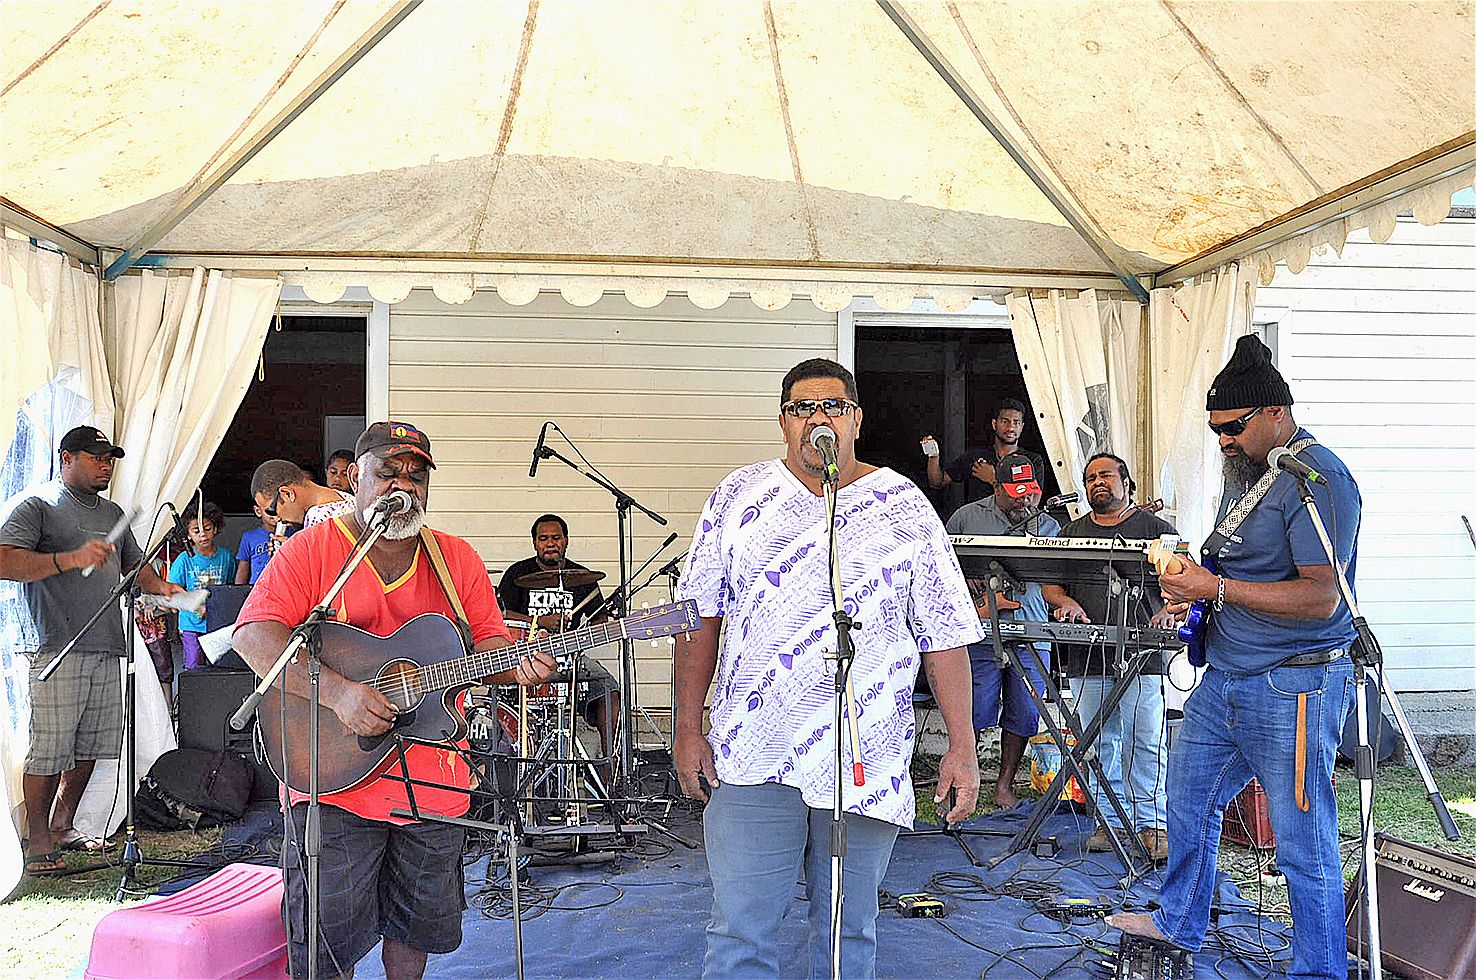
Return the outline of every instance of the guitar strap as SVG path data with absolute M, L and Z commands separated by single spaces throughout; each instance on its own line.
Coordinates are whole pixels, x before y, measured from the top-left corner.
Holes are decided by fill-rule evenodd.
M 463 646 L 469 652 L 474 649 L 474 642 L 467 616 L 437 540 L 432 530 L 428 527 L 422 527 L 420 537 L 436 575 L 455 613 L 458 631 L 461 635 Z
M 1201 556 L 1205 559 L 1216 559 L 1238 528 L 1267 494 L 1281 471 L 1275 468 L 1268 468 L 1240 499 L 1236 501 L 1215 529 L 1206 539 L 1201 549 Z M 1289 444 L 1286 448 L 1293 454 L 1315 444 L 1315 440 L 1309 437 Z

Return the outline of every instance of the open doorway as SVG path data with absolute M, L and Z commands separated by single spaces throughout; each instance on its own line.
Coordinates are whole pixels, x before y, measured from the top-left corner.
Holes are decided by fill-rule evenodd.
M 945 461 L 967 445 L 991 439 L 990 418 L 997 404 L 1009 397 L 1030 405 L 1011 333 L 1003 316 L 1000 324 L 962 327 L 913 325 L 903 322 L 890 323 L 880 314 L 857 319 L 855 334 L 855 371 L 866 414 L 857 454 L 871 463 L 893 467 L 923 488 L 944 520 L 965 502 L 965 487 L 957 484 L 936 490 L 927 486 L 925 457 L 920 453 L 919 440 L 930 433 L 937 438 Z M 1033 410 L 1029 415 L 1019 446 L 1048 459 Z M 1050 467 L 1039 478 L 1046 497 L 1059 491 Z
M 282 315 L 267 336 L 262 363 L 201 483 L 206 498 L 218 502 L 225 512 L 227 525 L 220 542 L 234 550 L 243 532 L 256 525 L 249 488 L 254 469 L 266 459 L 283 458 L 297 463 L 320 483 L 324 478 L 324 464 L 331 451 L 340 448 L 352 449 L 352 441 L 363 428 L 366 409 L 367 317 L 363 311 L 346 311 L 342 314 Z

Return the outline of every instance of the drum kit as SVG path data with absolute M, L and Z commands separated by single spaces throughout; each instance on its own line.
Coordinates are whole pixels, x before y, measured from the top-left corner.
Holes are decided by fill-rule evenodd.
M 501 794 L 504 799 L 517 799 L 518 819 L 527 835 L 552 832 L 575 833 L 587 825 L 589 806 L 610 800 L 611 758 L 591 755 L 576 733 L 576 722 L 590 685 L 579 677 L 579 661 L 576 656 L 570 666 L 540 685 L 477 686 L 469 690 L 465 707 L 472 750 L 492 755 L 494 779 L 509 781 L 515 792 Z M 514 583 L 524 589 L 553 589 L 567 592 L 599 583 L 606 574 L 595 570 L 557 568 L 519 576 Z M 559 631 L 567 630 L 599 591 L 592 590 L 578 605 L 560 615 Z M 506 622 L 515 642 L 527 639 L 534 623 L 510 619 Z

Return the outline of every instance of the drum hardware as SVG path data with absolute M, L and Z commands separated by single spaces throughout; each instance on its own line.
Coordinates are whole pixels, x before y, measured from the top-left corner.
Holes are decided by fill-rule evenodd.
M 531 572 L 515 579 L 515 584 L 521 588 L 532 589 L 552 589 L 568 591 L 577 588 L 596 584 L 606 577 L 604 572 L 587 569 L 561 568 Z

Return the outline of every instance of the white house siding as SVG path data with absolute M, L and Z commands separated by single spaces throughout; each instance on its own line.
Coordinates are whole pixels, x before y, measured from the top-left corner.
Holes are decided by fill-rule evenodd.
M 1364 231 L 1350 239 L 1340 258 L 1327 249 L 1297 275 L 1280 268 L 1274 282 L 1258 291 L 1258 320 L 1280 318 L 1275 332 L 1279 363 L 1296 396 L 1295 416 L 1346 461 L 1362 489 L 1364 512 L 1356 586 L 1361 609 L 1381 641 L 1394 690 L 1468 690 L 1476 686 L 1476 551 L 1460 518 L 1464 514 L 1476 522 L 1476 220 L 1453 216 L 1432 228 L 1402 218 L 1388 244 L 1372 243 Z
M 431 438 L 438 466 L 431 497 L 436 526 L 467 538 L 496 573 L 531 553 L 529 523 L 542 512 L 557 512 L 570 524 L 570 558 L 607 573 L 606 592 L 618 582 L 616 521 L 612 495 L 556 460 L 543 460 L 534 480 L 527 476 L 531 453 L 543 420 L 553 419 L 606 478 L 669 521 L 667 528 L 632 510 L 636 562 L 644 560 L 671 530 L 680 537 L 651 568 L 685 550 L 702 507 L 715 484 L 733 468 L 783 452 L 777 424 L 778 392 L 785 371 L 811 356 L 837 356 L 837 317 L 800 300 L 777 312 L 764 312 L 742 296 L 711 312 L 694 306 L 685 296 L 672 296 L 653 309 L 638 309 L 620 295 L 607 296 L 589 307 L 573 307 L 557 294 L 544 293 L 526 307 L 509 306 L 491 292 L 478 292 L 466 305 L 444 305 L 428 291 L 418 290 L 391 311 L 389 333 L 389 415 L 419 424 Z M 640 704 L 648 707 L 669 707 L 670 649 L 665 641 L 636 647 Z M 657 604 L 667 599 L 664 580 L 636 596 L 636 605 Z M 570 458 L 578 457 L 551 431 L 548 444 Z M 597 657 L 613 666 L 616 647 L 597 650 Z

